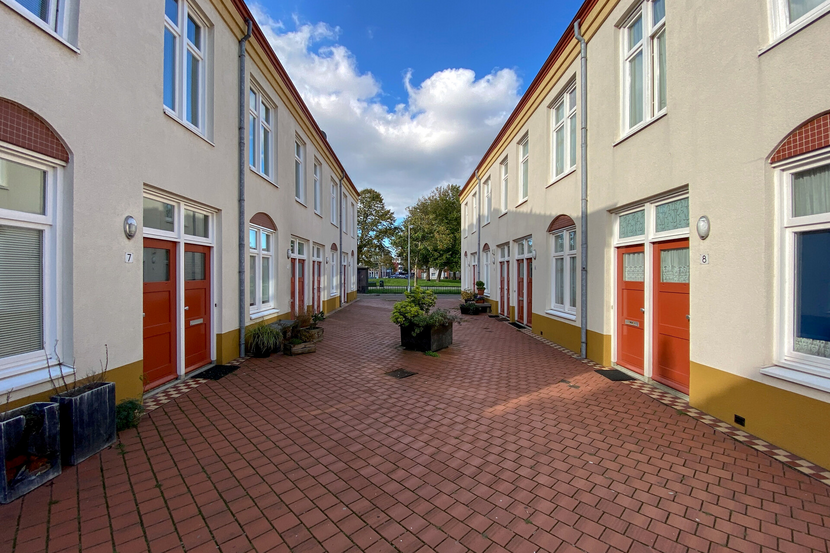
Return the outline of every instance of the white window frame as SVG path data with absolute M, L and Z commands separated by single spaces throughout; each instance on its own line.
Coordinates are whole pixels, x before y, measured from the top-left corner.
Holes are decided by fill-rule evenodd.
M 329 297 L 331 298 L 339 296 L 338 277 L 338 265 L 337 261 L 338 253 L 336 250 L 331 250 L 330 255 L 330 272 L 329 279 L 330 277 Z
M 632 11 L 620 27 L 621 57 L 621 74 L 623 78 L 621 101 L 622 125 L 621 136 L 632 134 L 667 112 L 668 102 L 664 108 L 659 108 L 659 64 L 656 57 L 659 53 L 655 47 L 656 39 L 666 31 L 666 15 L 659 21 L 654 21 L 653 0 L 645 0 Z M 642 52 L 643 59 L 643 86 L 643 118 L 641 122 L 631 124 L 630 116 L 630 102 L 631 78 L 629 61 Z M 632 45 L 628 43 L 629 37 L 628 29 L 639 17 L 642 21 L 642 36 L 639 43 Z
M 770 22 L 770 47 L 775 44 L 786 39 L 812 23 L 826 14 L 830 11 L 830 0 L 827 0 L 797 20 L 791 22 L 788 0 L 769 0 Z
M 249 94 L 249 149 L 249 168 L 253 171 L 276 185 L 277 184 L 274 178 L 276 150 L 275 145 L 275 134 L 273 130 L 276 126 L 276 107 L 264 95 L 258 87 L 252 84 Z M 268 153 L 270 166 L 268 171 L 264 171 L 261 144 L 266 133 L 270 136 Z M 267 107 L 271 114 L 271 123 L 264 121 L 261 116 L 263 106 Z M 255 106 L 250 106 L 250 94 L 254 95 Z M 250 164 L 252 151 L 255 158 L 255 164 Z M 252 127 L 254 132 L 251 138 Z
M 331 207 L 330 205 L 331 213 L 331 224 L 337 226 L 337 193 L 338 185 L 333 177 L 331 180 Z
M 322 164 L 315 157 L 313 169 L 313 187 L 314 191 L 313 206 L 314 211 L 317 215 L 321 215 L 321 207 L 322 201 L 321 197 L 322 193 L 321 189 L 322 171 Z
M 578 235 L 576 235 L 573 249 L 570 248 L 570 233 L 576 233 L 576 226 L 571 226 L 550 233 L 551 271 L 550 307 L 548 314 L 575 321 L 577 309 L 576 305 L 570 306 L 570 292 L 572 284 L 570 278 L 570 263 L 576 263 L 578 248 Z M 562 285 L 563 293 L 563 303 L 556 303 L 556 291 L 559 283 L 556 277 L 556 262 L 560 258 L 563 262 L 563 280 Z M 562 236 L 563 244 L 563 252 L 556 252 L 556 240 L 558 236 Z M 579 272 L 577 272 L 577 288 L 576 301 L 578 304 L 579 292 Z
M 351 234 L 352 238 L 355 238 L 356 226 L 357 221 L 356 220 L 356 210 L 354 201 L 350 200 L 350 205 L 351 217 L 350 221 L 351 227 Z
M 490 280 L 491 250 L 487 249 L 482 252 L 482 264 L 481 279 L 485 284 L 484 296 L 490 297 Z
M 77 46 L 77 19 L 78 9 L 77 0 L 48 0 L 47 18 L 43 19 L 16 0 L 0 0 L 3 3 L 74 51 L 79 53 Z
M 468 206 L 468 202 L 465 201 L 463 205 L 463 213 L 462 226 L 464 230 L 464 237 L 468 236 L 469 217 Z
M 349 224 L 347 216 L 347 203 L 348 199 L 345 191 L 342 192 L 340 211 L 342 230 L 343 234 L 348 235 L 349 233 Z
M 550 111 L 551 135 L 551 179 L 554 180 L 575 170 L 576 164 L 575 156 L 572 163 L 572 155 L 576 155 L 571 149 L 572 134 L 578 134 L 578 129 L 572 128 L 571 121 L 576 120 L 577 114 L 576 85 L 575 81 L 568 85 L 551 106 Z M 556 156 L 558 143 L 557 132 L 562 128 L 564 145 L 563 152 L 564 157 L 562 170 L 558 171 L 556 165 Z M 563 117 L 561 121 L 556 122 L 556 111 L 563 106 Z
M 46 358 L 54 365 L 56 361 L 55 352 L 64 360 L 71 359 L 71 351 L 61 339 L 63 328 L 63 302 L 65 283 L 59 276 L 70 269 L 65 266 L 60 244 L 65 238 L 60 230 L 63 224 L 62 209 L 64 194 L 61 184 L 64 180 L 64 163 L 42 155 L 9 145 L 0 144 L 0 158 L 34 168 L 45 172 L 44 195 L 44 214 L 35 214 L 0 208 L 0 225 L 36 229 L 43 232 L 42 255 L 42 316 L 43 326 L 42 330 L 43 348 L 36 350 L 0 359 L 0 393 L 6 393 L 12 390 L 20 390 L 49 381 L 49 373 Z M 74 367 L 64 363 L 64 374 L 74 374 Z
M 762 369 L 760 373 L 830 393 L 830 359 L 794 351 L 793 344 L 795 329 L 795 262 L 797 233 L 830 229 L 830 213 L 798 217 L 792 217 L 792 189 L 793 175 L 798 172 L 818 167 L 830 165 L 830 147 L 780 163 L 775 166 L 779 210 L 778 217 L 779 230 L 776 247 L 779 274 L 776 307 L 776 329 L 775 366 Z
M 473 192 L 471 202 L 472 200 L 472 213 L 473 217 L 471 234 L 475 234 L 477 230 L 478 212 L 478 199 L 477 192 Z
M 506 156 L 500 164 L 501 176 L 501 192 L 502 194 L 501 199 L 502 215 L 507 213 L 509 206 L 509 172 L 508 159 Z
M 492 208 L 492 204 L 491 181 L 489 177 L 488 177 L 484 184 L 484 195 L 485 199 L 484 204 L 484 226 L 490 223 L 491 214 Z
M 519 167 L 518 191 L 519 197 L 519 204 L 527 200 L 529 193 L 530 180 L 529 177 L 529 137 L 526 133 L 518 144 L 518 149 L 520 162 Z M 527 147 L 527 154 L 522 153 L 526 145 Z M 527 190 L 525 190 L 525 181 L 527 181 Z
M 250 223 L 249 228 L 249 257 L 255 257 L 255 298 L 249 298 L 249 311 L 252 318 L 262 316 L 264 312 L 274 311 L 277 307 L 276 295 L 276 276 L 278 269 L 278 265 L 276 261 L 277 241 L 277 232 Z M 269 275 L 270 279 L 270 302 L 262 302 L 262 269 L 263 259 L 269 259 L 271 268 Z M 271 251 L 263 250 L 261 236 L 264 234 L 270 236 Z M 250 231 L 256 232 L 256 248 L 250 248 Z
M 206 135 L 206 90 L 207 60 L 209 33 L 210 26 L 200 12 L 186 0 L 178 0 L 178 25 L 175 24 L 164 14 L 164 29 L 169 30 L 175 38 L 175 48 L 176 54 L 174 71 L 175 93 L 173 107 L 165 105 L 163 100 L 163 107 L 165 112 L 193 131 L 202 136 Z M 192 53 L 199 61 L 198 92 L 198 120 L 195 124 L 189 121 L 186 113 L 187 81 L 186 66 L 188 52 Z M 198 47 L 189 41 L 186 30 L 188 17 L 192 17 L 201 28 L 201 40 L 202 44 Z
M 294 157 L 295 165 L 294 177 L 295 185 L 294 191 L 295 193 L 295 200 L 305 206 L 306 204 L 306 178 L 305 169 L 306 145 L 298 135 L 295 139 Z

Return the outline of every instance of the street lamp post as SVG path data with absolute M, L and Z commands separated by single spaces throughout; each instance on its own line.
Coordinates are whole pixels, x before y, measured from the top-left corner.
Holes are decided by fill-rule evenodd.
M 407 279 L 408 281 L 407 290 L 411 292 L 411 269 L 410 265 L 411 249 L 411 223 L 408 223 L 408 241 L 407 264 Z

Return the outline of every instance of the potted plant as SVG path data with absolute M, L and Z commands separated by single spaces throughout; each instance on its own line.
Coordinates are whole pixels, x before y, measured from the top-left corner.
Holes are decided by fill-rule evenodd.
M 316 351 L 316 344 L 313 342 L 305 342 L 301 337 L 294 337 L 285 342 L 283 350 L 284 355 L 294 356 L 314 352 Z
M 61 473 L 61 447 L 59 407 L 57 403 L 39 402 L 6 412 L 0 413 L 0 466 L 4 470 L 0 482 L 0 503 L 9 503 L 55 477 Z M 11 393 L 7 394 L 7 404 Z
M 460 313 L 468 315 L 478 315 L 480 311 L 478 306 L 474 303 L 462 303 L 460 306 Z
M 311 324 L 300 332 L 301 336 L 298 336 L 305 342 L 318 342 L 322 340 L 324 329 L 319 326 L 319 322 L 323 321 L 325 318 L 323 311 L 311 315 Z
M 272 353 L 279 350 L 282 340 L 282 334 L 280 330 L 270 325 L 261 324 L 246 330 L 245 337 L 246 351 L 254 357 L 261 358 L 269 357 Z
M 452 328 L 454 322 L 461 322 L 459 317 L 444 310 L 438 309 L 432 310 L 436 302 L 435 294 L 429 290 L 424 290 L 416 285 L 411 291 L 405 292 L 406 299 L 395 304 L 391 318 L 392 322 L 400 326 L 401 332 L 401 343 L 405 348 L 420 351 L 437 351 L 445 348 L 452 344 Z
M 466 289 L 461 291 L 461 298 L 463 302 L 468 303 L 473 302 L 475 299 L 476 295 L 472 290 Z
M 478 296 L 484 297 L 485 288 L 485 284 L 484 281 L 479 280 L 475 282 L 477 290 Z
M 47 359 L 49 374 L 55 393 L 50 399 L 59 406 L 61 456 L 63 465 L 72 466 L 76 465 L 114 443 L 116 438 L 116 404 L 115 383 L 103 381 L 108 370 L 108 348 L 105 343 L 105 355 L 106 361 L 101 363 L 100 372 L 92 371 L 85 379 L 77 380 L 78 369 L 73 373 L 71 382 L 64 371 L 64 366 L 56 353 L 58 378 L 53 378 L 53 368 Z

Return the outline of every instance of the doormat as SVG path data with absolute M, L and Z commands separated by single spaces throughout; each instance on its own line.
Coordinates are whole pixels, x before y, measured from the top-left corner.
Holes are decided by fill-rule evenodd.
M 522 330 L 526 329 L 526 326 L 516 322 L 510 322 L 509 324 L 514 327 L 518 329 Z
M 207 380 L 218 380 L 237 370 L 240 366 L 230 365 L 216 365 L 194 376 L 193 378 Z
M 393 371 L 385 373 L 387 375 L 397 379 L 401 379 L 409 377 L 418 373 L 416 373 L 403 369 L 398 369 Z
M 596 370 L 595 372 L 608 379 L 612 381 L 625 381 L 636 380 L 632 377 L 623 372 L 616 369 L 608 369 L 606 370 Z
M 501 316 L 497 314 L 489 314 L 488 317 L 491 318 L 501 318 Z

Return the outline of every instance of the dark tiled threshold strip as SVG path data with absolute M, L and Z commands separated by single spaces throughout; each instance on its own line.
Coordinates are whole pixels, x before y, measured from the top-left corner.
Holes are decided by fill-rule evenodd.
M 802 473 L 818 480 L 826 485 L 830 485 L 830 471 L 796 455 L 767 442 L 690 406 L 686 398 L 676 396 L 640 380 L 633 379 L 624 383 L 654 399 L 679 411 L 746 445 L 771 457 Z M 579 355 L 534 333 L 530 329 L 522 328 L 522 332 L 572 357 L 579 359 Z M 593 368 L 599 373 L 616 369 L 610 369 L 592 361 L 586 359 L 581 361 Z

